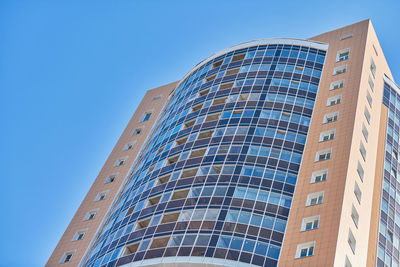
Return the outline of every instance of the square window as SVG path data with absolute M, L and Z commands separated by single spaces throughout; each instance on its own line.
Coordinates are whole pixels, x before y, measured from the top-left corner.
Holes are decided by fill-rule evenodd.
M 124 151 L 132 149 L 136 143 L 136 141 L 134 141 L 127 143 L 124 147 Z
M 335 130 L 330 130 L 328 131 L 322 132 L 320 135 L 319 141 L 321 142 L 328 141 L 334 139 L 335 134 Z
M 317 171 L 313 173 L 311 179 L 311 183 L 314 183 L 324 181 L 327 179 L 328 169 L 324 169 L 326 170 Z
M 337 54 L 336 61 L 338 62 L 343 61 L 348 59 L 350 54 L 350 48 L 346 48 L 346 49 L 341 50 L 337 52 Z
M 95 218 L 97 213 L 97 211 L 95 210 L 91 211 L 89 211 L 86 215 L 84 219 L 85 220 L 91 220 Z
M 376 66 L 373 59 L 371 57 L 370 68 L 371 72 L 374 77 L 375 77 L 376 71 Z
M 309 218 L 304 218 L 302 221 L 301 231 L 306 231 L 318 228 L 320 218 L 318 214 L 317 216 L 307 217 Z
M 338 75 L 346 72 L 347 70 L 347 65 L 342 65 L 344 66 L 339 66 L 335 68 L 334 67 L 333 75 Z
M 87 230 L 83 230 L 76 232 L 76 234 L 74 236 L 73 241 L 78 241 L 84 239 L 85 236 L 87 232 Z
M 301 244 L 300 243 L 297 247 L 295 258 L 301 258 L 311 256 L 313 255 L 315 244 L 315 240 L 314 242 L 310 242 Z
M 329 123 L 337 121 L 338 119 L 339 112 L 335 112 L 327 114 L 324 116 L 323 123 L 326 124 L 324 123 Z
M 306 206 L 311 206 L 315 205 L 320 204 L 323 202 L 324 195 L 324 191 L 322 191 L 320 192 L 312 193 L 307 196 L 307 199 Z
M 132 136 L 134 136 L 140 134 L 141 134 L 141 133 L 143 129 L 141 128 L 137 128 L 133 131 Z
M 326 160 L 331 158 L 332 150 L 333 149 L 325 149 L 327 150 L 318 151 L 316 154 L 316 158 L 315 160 L 316 162 Z
M 160 99 L 161 99 L 162 95 L 158 95 L 154 97 L 152 97 L 152 101 L 154 101 Z
M 333 90 L 338 89 L 344 87 L 344 80 L 339 80 L 341 81 L 336 81 L 332 82 L 330 86 L 330 90 Z
M 354 253 L 355 253 L 356 245 L 356 240 L 351 230 L 349 228 L 348 242 L 353 252 Z
M 336 95 L 338 96 L 335 96 L 328 98 L 326 106 L 331 106 L 341 103 L 342 96 L 340 95 Z
M 352 206 L 352 211 L 351 216 L 356 227 L 358 227 L 359 217 L 359 215 L 355 207 L 354 206 L 353 204 Z
M 143 114 L 141 119 L 140 122 L 144 122 L 149 120 L 151 117 L 152 113 L 153 112 L 150 111 L 146 112 Z
M 355 184 L 354 193 L 359 203 L 361 202 L 362 193 L 361 190 L 358 185 L 356 181 Z
M 367 152 L 362 142 L 360 142 L 360 146 L 359 150 L 361 154 L 364 161 L 366 160 L 366 156 Z
M 117 166 L 121 166 L 125 164 L 127 158 L 125 156 L 124 158 L 120 158 L 116 161 L 114 166 L 119 167 Z
M 110 175 L 106 178 L 105 183 L 106 184 L 114 182 L 117 176 L 116 174 L 112 174 L 114 175 Z
M 368 123 L 369 125 L 370 123 L 371 116 L 370 113 L 367 108 L 368 107 L 365 107 L 364 112 L 365 117 Z
M 95 201 L 100 201 L 105 199 L 107 194 L 107 192 L 102 192 L 98 193 L 98 194 L 95 199 Z
M 72 252 L 68 252 L 64 253 L 64 254 L 60 262 L 61 263 L 66 263 L 71 261 L 75 252 L 76 251 L 70 251 Z

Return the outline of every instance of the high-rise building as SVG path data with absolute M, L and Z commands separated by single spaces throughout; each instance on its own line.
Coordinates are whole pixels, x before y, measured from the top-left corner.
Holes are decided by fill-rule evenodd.
M 151 265 L 174 266 L 218 266 L 398 266 L 400 238 L 400 163 L 399 159 L 400 101 L 400 88 L 395 84 L 370 20 L 361 22 L 307 39 L 264 39 L 235 45 L 211 56 L 199 63 L 180 81 L 148 91 L 48 262 L 47 266 L 140 266 Z

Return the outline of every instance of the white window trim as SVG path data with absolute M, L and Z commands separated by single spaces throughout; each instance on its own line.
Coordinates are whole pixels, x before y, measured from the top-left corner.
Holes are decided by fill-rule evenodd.
M 325 131 L 320 133 L 319 142 L 324 142 L 332 140 L 335 138 L 336 130 L 337 129 L 333 129 L 331 130 Z M 332 138 L 325 140 L 324 141 L 324 136 L 331 136 L 333 133 L 333 138 Z
M 314 254 L 315 250 L 315 246 L 316 242 L 314 241 L 310 242 L 304 243 L 297 245 L 297 246 L 295 258 L 298 259 L 296 258 L 301 258 L 301 250 L 307 248 L 313 247 L 313 254 L 311 255 L 310 256 L 315 255 Z M 309 257 L 309 256 L 305 256 L 305 257 Z
M 324 115 L 323 122 L 323 124 L 330 123 L 337 121 L 339 116 L 339 111 L 335 111 L 337 112 L 332 112 Z M 334 121 L 328 121 L 328 117 L 335 117 L 336 115 L 337 119 Z
M 161 94 L 153 97 L 152 98 L 151 100 L 154 101 L 162 98 L 163 95 Z
M 334 68 L 332 76 L 333 75 L 339 75 L 344 73 L 347 72 L 347 64 L 343 65 L 342 65 Z M 342 71 L 340 72 L 338 74 L 338 71 Z
M 116 173 L 108 175 L 104 183 L 107 184 L 113 182 L 117 179 L 119 173 Z M 111 178 L 113 178 L 113 181 L 111 181 Z
M 96 202 L 99 201 L 104 200 L 106 199 L 109 192 L 109 190 L 105 191 L 103 191 L 98 193 L 94 201 Z M 102 200 L 101 197 L 104 196 L 104 197 Z
M 311 176 L 311 180 L 310 183 L 316 183 L 316 177 L 320 175 L 322 175 L 326 173 L 327 178 L 328 176 L 328 169 L 323 169 L 325 170 L 321 170 L 313 172 Z M 323 180 L 319 181 L 317 182 L 320 182 L 325 181 Z
M 318 205 L 323 203 L 324 199 L 324 191 L 318 191 L 320 192 L 316 192 L 308 194 L 306 204 L 307 207 L 312 206 Z M 321 196 L 322 196 L 321 203 L 313 204 L 311 204 L 311 200 L 316 197 L 319 198 Z
M 335 81 L 330 84 L 330 90 L 336 90 L 344 87 L 345 80 L 344 82 L 343 78 L 342 80 Z M 338 85 L 342 85 L 339 87 L 334 87 Z
M 351 49 L 349 48 L 344 48 L 346 49 L 342 49 L 338 51 L 337 52 L 336 58 L 336 62 L 340 62 L 343 61 L 348 60 L 349 56 L 350 58 Z M 340 60 L 340 54 L 344 53 L 347 52 L 348 52 L 348 55 L 347 59 L 344 59 Z
M 90 220 L 92 220 L 95 219 L 99 210 L 100 209 L 94 209 L 96 210 L 91 210 L 87 212 L 84 218 L 84 221 L 88 221 L 91 214 L 95 214 L 94 218 Z
M 154 110 L 154 109 L 146 111 L 145 111 L 141 117 L 142 118 L 138 121 L 141 122 L 145 122 L 144 120 L 149 113 L 151 117 L 152 114 L 153 116 Z
M 125 165 L 126 162 L 128 158 L 128 156 L 124 157 L 122 157 L 117 159 L 114 165 L 116 167 Z M 123 164 L 121 164 L 121 161 L 123 161 Z
M 132 149 L 133 149 L 137 142 L 135 139 L 134 141 L 133 141 L 126 143 L 123 150 L 126 151 Z
M 141 134 L 144 128 L 145 127 L 138 127 L 134 129 L 132 133 L 132 137 L 133 136 Z M 138 132 L 139 130 L 139 134 Z
M 78 231 L 77 231 L 74 236 L 72 240 L 72 241 L 76 241 L 83 240 L 86 236 L 88 229 L 83 229 Z M 84 234 L 83 238 L 82 239 L 78 239 L 79 235 L 82 235 L 80 234 Z
M 67 255 L 71 254 L 71 257 L 69 261 L 67 262 L 71 262 L 72 258 L 73 259 L 76 252 L 76 250 L 71 250 L 73 251 L 68 251 L 64 253 L 60 261 L 60 263 L 68 263 L 66 262 L 65 261 L 65 260 L 67 256 Z
M 341 95 L 336 95 L 328 98 L 327 101 L 326 105 L 327 107 L 335 105 L 340 104 L 342 100 L 342 95 L 340 94 Z M 337 99 L 340 99 L 340 102 L 332 105 L 330 103 L 333 101 L 335 101 L 336 103 Z
M 315 215 L 317 216 L 314 216 L 303 218 L 301 228 L 301 232 L 305 231 L 311 231 L 311 230 L 319 228 L 320 219 L 320 215 Z M 307 230 L 306 227 L 307 223 L 312 222 L 313 224 L 316 219 L 318 222 L 318 226 L 315 228 L 309 229 Z
M 332 148 L 328 148 L 328 149 L 321 150 L 316 153 L 315 162 L 317 162 L 327 160 L 332 158 Z M 319 159 L 322 154 L 330 154 L 329 158 Z

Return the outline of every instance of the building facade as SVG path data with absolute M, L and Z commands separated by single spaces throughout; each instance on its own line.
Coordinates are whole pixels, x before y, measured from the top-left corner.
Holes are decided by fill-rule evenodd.
M 399 266 L 400 198 L 396 190 L 398 181 L 398 145 L 400 121 L 400 89 L 394 82 L 371 23 L 367 20 L 305 40 L 291 39 L 265 39 L 236 45 L 212 55 L 195 66 L 182 80 L 148 92 L 48 262 L 47 266 L 138 266 L 153 265 L 176 266 L 182 265 L 269 266 Z M 111 190 L 103 180 L 118 172 L 118 179 Z M 131 134 L 138 129 L 142 137 L 139 141 Z M 96 211 L 95 217 L 91 218 L 91 211 Z

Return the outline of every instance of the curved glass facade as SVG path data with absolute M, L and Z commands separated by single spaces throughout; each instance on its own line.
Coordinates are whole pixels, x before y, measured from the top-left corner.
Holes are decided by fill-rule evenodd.
M 197 262 L 223 264 L 230 266 L 237 263 L 261 266 L 277 266 L 294 191 L 326 52 L 306 41 L 300 44 L 276 43 L 252 45 L 226 51 L 204 61 L 185 77 L 177 87 L 155 125 L 114 205 L 105 220 L 103 227 L 89 249 L 82 266 L 119 266 L 133 262 L 139 265 L 163 262 Z

